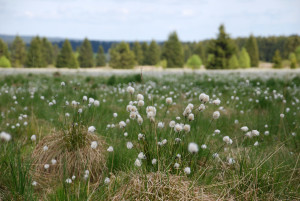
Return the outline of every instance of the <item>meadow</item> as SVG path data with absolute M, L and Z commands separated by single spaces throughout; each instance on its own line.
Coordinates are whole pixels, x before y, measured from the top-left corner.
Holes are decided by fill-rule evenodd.
M 130 75 L 90 76 L 52 74 L 44 75 L 0 75 L 0 200 L 146 200 L 300 200 L 300 74 L 291 72 L 281 76 L 261 72 L 257 77 L 239 73 L 217 74 L 201 74 L 188 73 L 156 76 L 135 74 Z

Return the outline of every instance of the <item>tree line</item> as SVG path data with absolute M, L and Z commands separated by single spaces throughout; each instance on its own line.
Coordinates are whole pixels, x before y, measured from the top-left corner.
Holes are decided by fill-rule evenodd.
M 290 67 L 295 68 L 299 65 L 300 59 L 300 36 L 278 37 L 255 37 L 251 35 L 247 38 L 240 38 L 232 39 L 228 33 L 226 33 L 224 25 L 220 25 L 218 36 L 214 39 L 190 43 L 184 43 L 180 41 L 176 32 L 169 33 L 168 40 L 163 43 L 157 43 L 154 39 L 150 43 L 144 42 L 125 43 L 127 42 L 113 43 L 106 53 L 100 44 L 96 53 L 92 50 L 94 49 L 91 43 L 87 38 L 74 50 L 69 40 L 67 38 L 59 48 L 59 44 L 53 44 L 46 38 L 34 37 L 27 48 L 21 37 L 16 36 L 13 42 L 9 45 L 0 39 L 0 67 L 41 67 L 54 66 L 58 68 L 64 67 L 73 68 L 84 67 L 104 66 L 108 65 L 114 68 L 131 68 L 137 65 L 142 65 L 161 66 L 166 68 L 181 67 L 186 66 L 195 69 L 203 65 L 208 69 L 228 69 L 257 67 L 260 61 L 265 61 L 272 62 L 275 68 L 281 68 L 283 64 L 283 60 L 288 60 Z

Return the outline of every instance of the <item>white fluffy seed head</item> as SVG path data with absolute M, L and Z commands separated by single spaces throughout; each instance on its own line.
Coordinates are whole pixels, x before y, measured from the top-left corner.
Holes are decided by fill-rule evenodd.
M 96 149 L 98 145 L 97 141 L 92 141 L 91 143 L 91 147 L 92 149 Z
M 197 153 L 199 150 L 198 145 L 196 143 L 192 142 L 190 143 L 189 143 L 188 147 L 188 151 L 191 153 Z
M 215 111 L 213 114 L 213 119 L 218 119 L 220 116 L 220 112 L 219 111 Z
M 188 175 L 192 172 L 191 171 L 190 167 L 185 167 L 184 172 L 186 172 L 184 173 Z

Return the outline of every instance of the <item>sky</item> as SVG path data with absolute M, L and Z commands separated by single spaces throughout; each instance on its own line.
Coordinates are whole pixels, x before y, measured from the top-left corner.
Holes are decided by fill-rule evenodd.
M 140 40 L 153 40 L 162 41 L 167 39 L 169 33 L 176 30 L 181 41 L 197 41 L 216 37 L 220 24 L 223 23 L 227 31 L 231 37 L 243 37 L 252 34 L 256 36 L 285 35 L 300 34 L 300 0 L 105 0 L 0 0 L 0 34 L 23 35 L 36 35 L 50 37 L 59 37 L 73 39 L 82 39 L 86 37 L 93 40 L 123 40 L 127 41 Z

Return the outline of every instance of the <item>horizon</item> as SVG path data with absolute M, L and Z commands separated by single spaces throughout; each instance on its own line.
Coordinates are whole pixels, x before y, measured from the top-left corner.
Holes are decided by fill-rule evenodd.
M 224 24 L 227 32 L 232 38 L 247 37 L 251 34 L 262 37 L 275 36 L 287 36 L 300 34 L 300 13 L 297 11 L 300 6 L 300 1 L 294 0 L 285 1 L 281 0 L 269 1 L 250 0 L 210 1 L 203 0 L 199 1 L 191 0 L 187 2 L 168 0 L 142 1 L 128 0 L 124 1 L 116 0 L 110 2 L 89 0 L 84 2 L 78 1 L 68 1 L 60 2 L 56 0 L 47 0 L 45 1 L 31 0 L 24 2 L 17 0 L 8 1 L 0 0 L 2 7 L 0 7 L 0 18 L 3 22 L 0 27 L 0 33 L 4 35 L 37 36 L 52 38 L 58 38 L 74 40 L 83 40 L 86 36 L 89 40 L 100 41 L 150 41 L 153 39 L 157 41 L 165 41 L 171 31 L 176 31 L 181 41 L 188 42 L 208 40 L 216 37 L 220 24 Z

